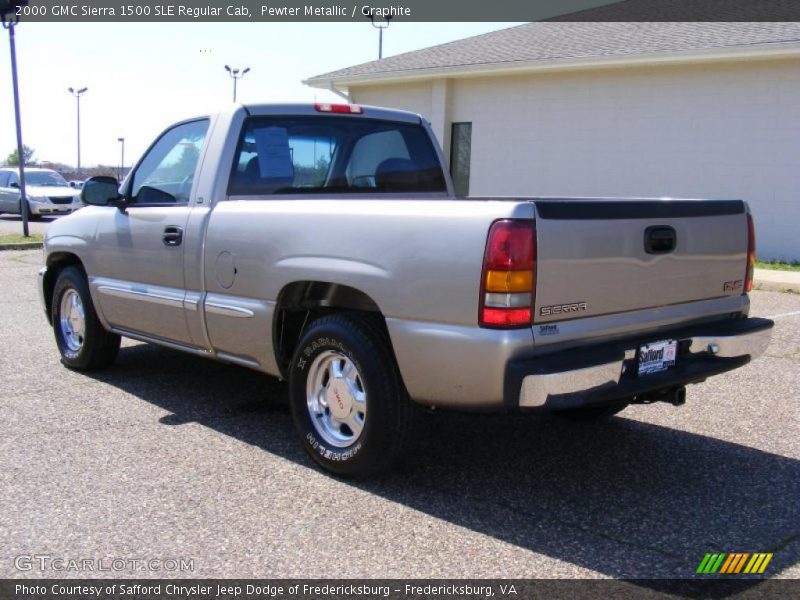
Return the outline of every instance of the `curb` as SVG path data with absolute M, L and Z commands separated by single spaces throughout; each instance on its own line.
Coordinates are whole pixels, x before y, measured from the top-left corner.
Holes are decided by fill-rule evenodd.
M 0 251 L 9 250 L 28 250 L 39 249 L 43 247 L 43 242 L 24 242 L 22 243 L 16 243 L 0 244 Z

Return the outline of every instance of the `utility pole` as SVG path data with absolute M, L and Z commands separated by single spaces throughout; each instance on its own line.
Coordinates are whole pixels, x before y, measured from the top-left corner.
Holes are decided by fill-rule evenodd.
M 240 72 L 240 69 L 236 68 L 232 68 L 226 64 L 224 67 L 233 80 L 233 102 L 236 102 L 237 94 L 237 81 L 242 78 L 250 71 L 250 67 L 246 68 Z
M 81 95 L 89 89 L 85 87 L 77 90 L 77 91 L 70 87 L 67 91 L 76 98 L 77 102 L 77 170 L 79 177 L 81 170 L 81 154 L 80 147 L 81 149 L 80 138 L 80 101 Z
M 29 237 L 28 223 L 29 219 L 25 180 L 25 161 L 24 148 L 22 139 L 17 69 L 15 43 L 15 28 L 18 23 L 18 18 L 15 11 L 15 3 L 11 2 L 7 13 L 3 11 L 1 15 L 3 28 L 9 31 L 10 52 L 12 73 L 13 93 L 15 113 L 17 146 L 19 169 L 20 191 L 20 210 L 23 226 L 23 237 Z M 20 2 L 16 5 L 26 5 L 28 2 Z

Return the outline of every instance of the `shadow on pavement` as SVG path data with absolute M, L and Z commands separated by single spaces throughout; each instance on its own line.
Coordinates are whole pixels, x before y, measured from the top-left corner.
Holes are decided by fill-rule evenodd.
M 350 483 L 354 486 L 473 531 L 613 577 L 634 578 L 691 578 L 706 551 L 775 551 L 768 576 L 797 563 L 800 558 L 800 461 L 720 440 L 618 417 L 604 424 L 583 425 L 530 415 L 467 415 L 442 413 L 421 418 L 416 447 L 407 467 L 375 480 Z M 284 385 L 261 374 L 148 345 L 123 348 L 115 366 L 95 377 L 172 413 L 160 420 L 166 427 L 194 421 L 315 470 L 293 432 Z M 529 577 L 545 577 L 549 574 L 531 570 Z M 658 590 L 658 581 L 643 584 Z

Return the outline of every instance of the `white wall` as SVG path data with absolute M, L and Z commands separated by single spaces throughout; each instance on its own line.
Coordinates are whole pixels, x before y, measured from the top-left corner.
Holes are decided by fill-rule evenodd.
M 767 61 L 566 72 L 509 77 L 488 77 L 454 80 L 449 84 L 446 114 L 449 122 L 472 121 L 471 195 L 548 195 L 742 198 L 750 203 L 756 220 L 759 257 L 800 259 L 800 61 L 793 59 Z M 356 101 L 414 110 L 430 118 L 433 87 L 426 83 L 353 88 Z
M 429 81 L 421 83 L 409 83 L 398 86 L 362 86 L 348 90 L 352 101 L 361 104 L 398 108 L 425 115 L 429 119 L 432 107 L 432 85 Z

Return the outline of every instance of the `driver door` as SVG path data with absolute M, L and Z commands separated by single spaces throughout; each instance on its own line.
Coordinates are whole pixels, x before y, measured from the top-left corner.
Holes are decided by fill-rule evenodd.
M 183 237 L 190 210 L 194 175 L 203 151 L 209 120 L 202 119 L 179 124 L 165 131 L 150 148 L 130 176 L 123 191 L 128 203 L 125 213 L 113 207 L 104 208 L 105 214 L 99 219 L 95 238 L 94 271 L 90 281 L 94 297 L 98 299 L 104 318 L 117 329 L 186 345 L 193 345 L 185 316 L 184 249 Z

